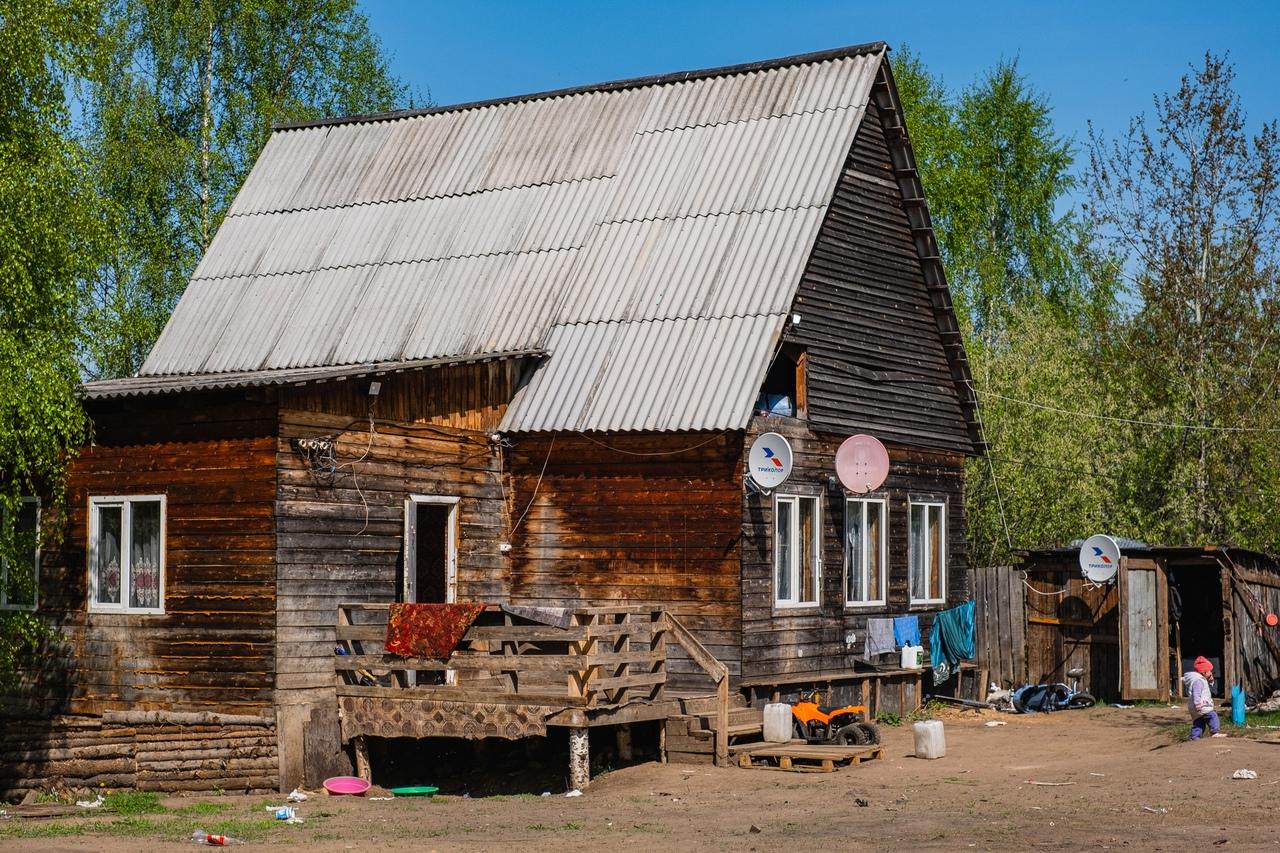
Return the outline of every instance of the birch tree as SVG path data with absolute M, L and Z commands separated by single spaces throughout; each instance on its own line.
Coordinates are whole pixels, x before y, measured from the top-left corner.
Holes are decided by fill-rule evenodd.
M 1122 341 L 1121 359 L 1135 372 L 1135 395 L 1129 406 L 1151 425 L 1145 432 L 1144 502 L 1152 509 L 1152 534 L 1176 543 L 1197 544 L 1225 541 L 1275 548 L 1280 538 L 1263 519 L 1280 504 L 1275 492 L 1277 429 L 1280 425 L 1277 384 L 1280 374 L 1280 141 L 1274 119 L 1252 132 L 1233 84 L 1234 70 L 1223 57 L 1209 53 L 1180 80 L 1177 90 L 1154 98 L 1153 118 L 1137 117 L 1118 140 L 1090 130 L 1089 211 L 1109 249 L 1123 261 L 1130 297 L 1139 306 Z
M 96 4 L 85 0 L 9 0 L 0 11 L 0 605 L 0 686 L 13 681 L 22 656 L 34 649 L 46 631 L 32 612 L 22 609 L 38 601 L 31 556 L 36 540 L 35 530 L 21 524 L 26 496 L 43 497 L 44 528 L 53 534 L 62 502 L 65 464 L 87 433 L 78 395 L 76 307 L 79 281 L 91 272 L 102 243 L 98 202 L 89 183 L 82 150 L 67 137 L 69 114 L 64 96 L 65 88 L 77 74 L 96 22 Z
M 85 358 L 88 373 L 100 377 L 132 374 L 139 367 L 275 123 L 407 106 L 408 92 L 390 73 L 385 54 L 353 0 L 110 0 L 103 16 L 101 46 L 93 79 L 82 88 L 85 104 L 81 134 L 93 154 L 97 185 L 110 204 L 114 251 L 93 277 L 84 322 L 93 331 Z

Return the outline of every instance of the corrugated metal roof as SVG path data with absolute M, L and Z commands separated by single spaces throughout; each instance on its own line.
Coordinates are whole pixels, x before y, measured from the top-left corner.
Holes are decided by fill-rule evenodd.
M 432 359 L 324 367 L 218 373 L 199 376 L 143 376 L 88 382 L 82 388 L 84 397 L 91 400 L 156 395 L 184 391 L 222 390 L 270 386 L 299 385 L 364 376 L 377 376 L 470 363 L 518 358 L 535 358 L 547 355 L 542 349 L 488 354 L 481 357 Z
M 740 317 L 690 318 L 635 322 L 600 322 L 565 324 L 554 327 L 547 341 L 553 355 L 515 397 L 500 428 L 512 432 L 555 430 L 607 431 L 658 431 L 745 427 L 787 317 L 783 314 Z
M 782 318 L 788 309 L 883 59 L 882 44 L 788 62 L 683 75 L 375 120 L 287 129 L 273 133 L 141 373 L 148 376 L 185 376 L 455 357 L 532 348 L 553 350 L 508 415 L 509 429 L 713 429 L 745 424 Z

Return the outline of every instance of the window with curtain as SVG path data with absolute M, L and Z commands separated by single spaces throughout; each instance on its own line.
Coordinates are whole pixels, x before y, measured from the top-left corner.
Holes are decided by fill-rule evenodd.
M 14 524 L 14 551 L 16 556 L 0 557 L 0 609 L 35 609 L 38 598 L 39 566 L 39 519 L 40 507 L 38 499 L 33 497 L 22 499 Z
M 95 497 L 90 499 L 90 610 L 163 613 L 164 580 L 165 502 L 163 496 L 128 496 L 124 497 Z
M 944 602 L 946 585 L 945 538 L 945 504 L 938 502 L 914 502 L 910 504 L 908 552 L 910 591 L 910 596 L 912 604 L 935 604 Z
M 821 580 L 821 524 L 818 497 L 779 495 L 775 503 L 775 578 L 774 591 L 775 603 L 780 606 L 817 605 Z
M 887 553 L 886 539 L 887 505 L 884 499 L 847 499 L 845 503 L 845 601 L 847 606 L 858 605 L 883 604 L 885 600 Z

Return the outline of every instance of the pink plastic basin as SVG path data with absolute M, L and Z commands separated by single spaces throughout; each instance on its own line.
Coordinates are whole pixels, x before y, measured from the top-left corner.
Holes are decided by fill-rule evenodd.
M 371 786 L 370 782 L 357 777 L 347 776 L 339 776 L 326 779 L 323 783 L 324 788 L 332 794 L 341 795 L 357 795 L 364 794 Z

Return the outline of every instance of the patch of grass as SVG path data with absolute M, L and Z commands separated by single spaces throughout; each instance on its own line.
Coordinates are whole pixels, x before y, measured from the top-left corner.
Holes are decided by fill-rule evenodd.
M 903 721 L 901 716 L 895 712 L 881 712 L 876 714 L 875 720 L 878 724 L 891 727 L 897 727 L 901 726 Z
M 79 822 L 72 823 L 53 821 L 48 822 L 18 821 L 11 821 L 0 824 L 0 839 L 15 838 L 49 838 L 75 836 L 85 833 L 90 826 Z
M 173 826 L 172 822 L 167 820 L 161 821 L 152 818 L 132 815 L 113 821 L 100 821 L 90 825 L 92 830 L 97 833 L 126 836 L 154 836 L 158 834 L 162 834 Z
M 531 824 L 527 826 L 527 829 L 537 831 L 544 831 L 548 829 L 548 827 L 540 822 L 535 824 Z
M 1272 711 L 1270 712 L 1246 712 L 1246 726 L 1280 726 L 1280 711 Z M 1229 712 L 1226 716 L 1229 718 Z
M 582 826 L 580 823 L 574 822 L 566 822 L 562 828 L 565 830 L 581 830 Z
M 174 814 L 188 816 L 210 815 L 219 814 L 226 811 L 232 807 L 229 803 L 217 803 L 197 802 L 173 810 Z
M 108 794 L 105 798 L 104 807 L 116 813 L 124 815 L 158 814 L 171 811 L 160 802 L 160 795 L 154 792 L 120 791 Z

